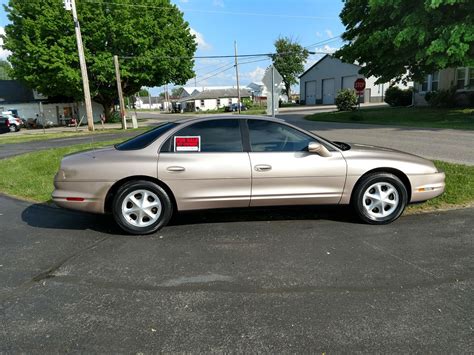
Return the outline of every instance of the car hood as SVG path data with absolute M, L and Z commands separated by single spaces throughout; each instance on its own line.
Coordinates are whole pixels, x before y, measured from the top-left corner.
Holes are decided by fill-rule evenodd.
M 403 171 L 407 174 L 426 174 L 435 173 L 438 171 L 434 164 L 429 160 L 419 156 L 394 149 L 369 145 L 354 143 L 349 143 L 351 149 L 342 152 L 343 155 L 347 162 L 349 167 L 353 167 L 356 165 L 367 168 L 367 170 L 384 167 L 388 167 Z

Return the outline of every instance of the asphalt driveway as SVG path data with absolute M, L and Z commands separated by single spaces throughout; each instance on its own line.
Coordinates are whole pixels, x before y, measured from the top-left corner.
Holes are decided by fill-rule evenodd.
M 473 319 L 473 252 L 474 209 L 467 209 L 430 214 L 406 216 L 387 226 L 369 226 L 354 222 L 345 209 L 308 207 L 207 212 L 183 214 L 170 226 L 153 235 L 144 237 L 126 236 L 119 232 L 110 218 L 26 203 L 0 196 L 0 352 L 156 352 L 161 351 L 212 352 L 411 352 L 466 353 L 472 351 Z

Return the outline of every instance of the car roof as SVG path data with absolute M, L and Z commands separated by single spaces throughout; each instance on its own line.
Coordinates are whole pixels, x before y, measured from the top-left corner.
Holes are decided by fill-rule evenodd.
M 236 119 L 240 120 L 247 119 L 255 119 L 269 121 L 277 122 L 282 123 L 280 122 L 285 122 L 283 119 L 263 116 L 257 115 L 218 115 L 220 116 L 208 115 L 210 116 L 198 117 L 182 118 L 175 121 L 173 122 L 180 124 L 191 122 L 195 122 L 211 120 L 224 119 Z

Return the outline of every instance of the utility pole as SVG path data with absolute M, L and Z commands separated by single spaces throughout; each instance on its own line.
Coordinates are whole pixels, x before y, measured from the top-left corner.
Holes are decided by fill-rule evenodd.
M 89 131 L 94 131 L 94 125 L 92 108 L 92 104 L 90 92 L 86 61 L 85 60 L 84 51 L 81 33 L 80 26 L 77 15 L 76 6 L 75 0 L 64 0 L 64 5 L 65 9 L 72 12 L 75 29 L 76 38 L 78 50 L 81 71 L 83 86 L 84 96 L 84 100 L 86 108 L 86 114 L 88 125 Z
M 274 99 L 275 99 L 274 91 L 275 87 L 274 80 L 274 66 L 272 63 L 271 70 L 271 85 L 272 83 L 271 98 L 272 110 L 271 110 L 273 119 L 275 116 L 275 103 Z
M 121 81 L 119 64 L 118 57 L 117 55 L 114 55 L 114 61 L 116 76 L 117 87 L 119 99 L 120 113 L 122 124 L 122 128 L 126 130 L 127 129 L 125 117 L 126 114 L 125 109 L 124 100 L 122 90 L 122 86 Z
M 234 47 L 235 59 L 236 77 L 237 88 L 238 100 L 238 112 L 240 115 L 241 111 L 241 99 L 240 95 L 239 76 L 238 68 L 237 49 L 237 45 L 235 40 L 234 42 Z

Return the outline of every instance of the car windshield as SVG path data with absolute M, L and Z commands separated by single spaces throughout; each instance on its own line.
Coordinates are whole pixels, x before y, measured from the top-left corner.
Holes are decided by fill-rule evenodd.
M 155 128 L 145 132 L 124 142 L 115 145 L 114 147 L 118 150 L 135 150 L 142 149 L 148 146 L 158 138 L 165 133 L 179 124 L 177 123 L 169 122 L 161 125 Z

